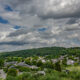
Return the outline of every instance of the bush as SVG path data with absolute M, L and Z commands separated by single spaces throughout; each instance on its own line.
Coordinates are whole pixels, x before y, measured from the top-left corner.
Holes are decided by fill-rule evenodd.
M 4 65 L 4 60 L 2 59 L 0 59 L 0 67 L 1 69 Z
M 7 75 L 13 76 L 17 76 L 18 72 L 16 69 L 11 68 L 10 70 L 9 68 Z
M 61 67 L 60 62 L 56 62 L 55 65 L 55 70 L 56 70 L 61 72 Z
M 30 58 L 26 58 L 28 59 L 25 59 L 25 63 L 29 65 L 32 65 L 31 59 Z
M 3 68 L 3 70 L 6 74 L 8 72 L 8 68 Z
M 33 80 L 32 75 L 29 73 L 23 73 L 23 74 L 18 76 L 18 80 Z
M 40 59 L 37 63 L 38 68 L 39 67 L 43 67 L 43 64 L 41 60 Z
M 16 77 L 8 75 L 6 78 L 6 80 L 18 80 Z
M 45 68 L 49 68 L 54 69 L 54 65 L 51 61 L 47 61 L 44 65 Z
M 20 66 L 16 66 L 17 69 L 21 72 L 27 72 L 31 71 L 31 69 L 27 67 Z
M 66 58 L 62 60 L 62 64 L 63 66 L 67 66 L 67 59 Z

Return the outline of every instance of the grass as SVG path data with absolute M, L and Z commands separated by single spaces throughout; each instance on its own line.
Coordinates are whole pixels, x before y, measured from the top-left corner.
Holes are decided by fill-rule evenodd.
M 68 67 L 67 69 L 71 70 L 69 74 L 67 74 L 64 72 L 60 72 L 53 70 L 50 71 L 50 69 L 48 73 L 48 70 L 45 76 L 39 75 L 34 75 L 33 73 L 27 74 L 29 73 L 25 73 L 16 77 L 17 78 L 9 76 L 8 76 L 6 80 L 80 80 L 80 66 L 75 66 L 77 67 L 73 66 L 75 67 Z
M 69 70 L 72 71 L 80 71 L 80 66 L 71 66 L 69 67 L 65 68 Z

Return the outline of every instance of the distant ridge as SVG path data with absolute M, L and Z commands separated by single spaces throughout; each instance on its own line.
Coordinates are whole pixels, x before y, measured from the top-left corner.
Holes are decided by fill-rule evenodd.
M 59 47 L 46 47 L 42 48 L 37 48 L 24 50 L 15 51 L 9 52 L 4 52 L 0 53 L 0 57 L 10 57 L 8 56 L 15 57 L 13 56 L 18 57 L 16 56 L 20 57 L 24 57 L 37 56 L 42 56 L 49 55 L 53 57 L 61 55 L 67 54 L 71 55 L 69 54 L 79 54 L 80 52 L 80 47 L 73 47 L 69 48 Z

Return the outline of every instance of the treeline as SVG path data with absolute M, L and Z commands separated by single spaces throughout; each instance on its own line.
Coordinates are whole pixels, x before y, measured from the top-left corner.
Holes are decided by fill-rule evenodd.
M 47 47 L 43 48 L 31 49 L 17 51 L 9 52 L 0 53 L 0 58 L 3 57 L 1 58 L 10 57 L 8 56 L 12 57 L 16 56 L 14 57 L 24 57 L 37 56 L 47 56 L 49 58 L 56 58 L 62 55 L 67 55 L 65 54 L 70 55 L 74 55 L 79 56 L 80 54 L 80 48 L 78 47 L 71 48 L 57 47 Z

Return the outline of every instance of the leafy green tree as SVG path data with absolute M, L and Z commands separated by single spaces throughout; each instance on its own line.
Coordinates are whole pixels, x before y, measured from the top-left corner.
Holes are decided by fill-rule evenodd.
M 18 80 L 16 77 L 8 75 L 6 78 L 6 80 Z
M 46 68 L 50 68 L 54 69 L 54 65 L 51 61 L 47 61 L 44 65 Z
M 55 63 L 55 70 L 62 72 L 60 71 L 62 71 L 61 68 L 60 62 L 61 61 Z
M 62 64 L 63 66 L 67 66 L 67 59 L 66 58 L 62 60 Z
M 25 59 L 25 63 L 29 65 L 32 65 L 31 59 L 30 58 L 26 58 L 28 59 Z
M 31 69 L 27 67 L 20 66 L 16 66 L 17 69 L 21 72 L 27 72 L 31 71 Z
M 18 80 L 34 80 L 31 74 L 29 73 L 23 73 L 23 74 L 18 76 Z
M 3 68 L 3 70 L 6 74 L 8 71 L 8 67 L 4 67 L 6 68 Z
M 1 69 L 4 65 L 4 59 L 0 59 L 0 67 Z
M 32 65 L 37 65 L 37 61 L 35 60 L 33 60 L 31 61 Z
M 41 60 L 40 59 L 37 63 L 37 66 L 42 67 L 43 67 L 43 64 Z
M 7 75 L 13 76 L 17 76 L 18 74 L 18 70 L 17 70 L 13 68 L 12 68 L 8 70 Z

